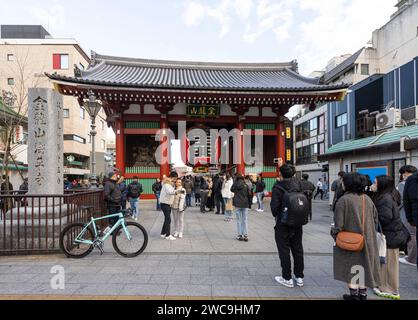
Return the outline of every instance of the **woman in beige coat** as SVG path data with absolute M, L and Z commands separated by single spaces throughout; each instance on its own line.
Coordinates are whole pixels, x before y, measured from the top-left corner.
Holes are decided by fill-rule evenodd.
M 342 249 L 335 245 L 334 248 L 334 279 L 345 282 L 348 286 L 350 294 L 342 296 L 346 300 L 367 300 L 367 288 L 374 288 L 380 286 L 380 265 L 378 249 L 376 229 L 378 218 L 377 211 L 373 202 L 368 196 L 364 194 L 365 186 L 365 177 L 357 173 L 349 173 L 343 179 L 343 187 L 345 191 L 345 195 L 338 200 L 334 214 L 334 226 L 331 233 L 335 240 L 339 232 L 344 231 L 362 234 L 364 229 L 365 246 L 361 252 L 353 252 Z M 364 227 L 363 224 L 363 213 L 364 215 Z

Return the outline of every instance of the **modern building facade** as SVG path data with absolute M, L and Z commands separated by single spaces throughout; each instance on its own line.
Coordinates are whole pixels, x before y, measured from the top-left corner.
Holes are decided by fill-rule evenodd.
M 324 154 L 328 148 L 328 142 L 327 135 L 328 129 L 327 106 L 322 106 L 315 110 L 316 111 L 309 112 L 305 115 L 293 120 L 294 132 L 295 162 L 297 169 L 299 175 L 305 174 L 309 174 L 311 181 L 317 181 L 321 178 L 328 181 L 327 169 L 327 162 L 322 162 L 319 160 L 319 156 Z
M 390 119 L 398 117 L 403 119 L 398 126 L 409 125 L 414 125 L 418 116 L 417 99 L 418 15 L 418 1 L 400 1 L 396 6 L 400 9 L 391 18 L 389 22 L 374 32 L 370 42 L 351 56 L 343 56 L 331 60 L 321 79 L 325 84 L 348 83 L 352 84 L 348 93 L 343 101 L 326 103 L 327 128 L 326 143 L 327 148 L 325 154 L 319 155 L 320 164 L 326 167 L 328 163 L 330 181 L 334 180 L 339 171 L 351 171 L 367 159 L 378 158 L 387 161 L 388 173 L 393 173 L 395 168 L 401 163 L 409 161 L 414 161 L 413 152 L 408 156 L 390 153 L 382 155 L 381 151 L 377 154 L 373 153 L 375 149 L 371 148 L 371 154 L 367 154 L 367 148 L 359 153 L 356 159 L 350 157 L 342 159 L 340 153 L 335 152 L 334 146 L 341 146 L 341 143 L 347 143 L 346 147 L 350 146 L 350 142 L 359 140 L 384 133 L 388 128 L 376 127 L 376 117 L 378 113 L 384 113 L 392 107 L 399 111 L 387 111 Z M 298 119 L 298 123 L 307 121 L 310 117 L 309 113 Z M 317 159 L 313 159 L 311 166 L 317 166 Z M 387 115 L 378 115 L 379 119 L 384 119 Z M 393 159 L 403 160 L 395 163 Z M 399 149 L 399 138 L 397 147 L 392 148 Z M 365 165 L 373 166 L 372 162 Z M 406 142 L 408 148 L 410 142 Z
M 19 96 L 25 97 L 25 93 L 31 87 L 44 87 L 49 88 L 53 86 L 49 79 L 44 73 L 58 73 L 70 76 L 74 74 L 74 66 L 80 69 L 86 68 L 90 62 L 90 58 L 74 39 L 54 38 L 41 26 L 1 26 L 0 53 L 0 90 L 12 91 Z M 86 179 L 90 172 L 91 139 L 90 134 L 90 119 L 88 113 L 79 103 L 76 97 L 70 96 L 64 96 L 64 173 L 71 179 Z M 106 116 L 103 109 L 96 120 L 97 127 L 96 146 L 97 153 L 96 159 L 104 158 L 106 151 L 106 133 L 107 127 Z M 21 103 L 27 107 L 27 101 L 23 97 Z M 98 172 L 99 175 L 106 172 Z

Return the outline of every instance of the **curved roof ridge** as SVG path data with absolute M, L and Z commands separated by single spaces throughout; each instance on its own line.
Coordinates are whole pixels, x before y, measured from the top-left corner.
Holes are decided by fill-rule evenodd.
M 295 60 L 288 62 L 266 63 L 239 63 L 217 62 L 186 61 L 166 60 L 121 57 L 105 55 L 102 55 L 92 51 L 91 68 L 95 67 L 98 63 L 104 62 L 107 64 L 130 65 L 151 67 L 164 68 L 174 68 L 197 69 L 204 69 L 237 70 L 258 70 L 262 71 L 271 70 L 278 71 L 276 70 L 289 69 L 295 71 L 297 70 L 297 61 Z

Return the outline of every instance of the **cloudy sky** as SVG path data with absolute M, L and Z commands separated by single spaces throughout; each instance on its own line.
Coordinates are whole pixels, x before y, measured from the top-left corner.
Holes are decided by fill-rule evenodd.
M 75 37 L 87 53 L 91 50 L 104 54 L 148 58 L 211 61 L 258 62 L 274 62 L 298 60 L 301 74 L 307 75 L 315 70 L 323 69 L 329 59 L 336 55 L 354 52 L 370 40 L 372 31 L 386 23 L 394 10 L 395 0 L 182 0 L 106 0 L 73 0 L 69 1 L 53 0 L 13 0 L 0 7 L 0 20 L 2 24 L 43 24 L 54 37 Z

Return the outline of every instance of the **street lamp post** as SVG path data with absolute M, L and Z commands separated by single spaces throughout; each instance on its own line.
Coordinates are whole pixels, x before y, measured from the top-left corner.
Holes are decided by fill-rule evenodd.
M 97 135 L 96 126 L 95 120 L 102 107 L 102 106 L 98 101 L 97 103 L 96 97 L 93 91 L 89 89 L 88 94 L 88 98 L 83 104 L 90 117 L 91 121 L 91 132 L 90 132 L 92 144 L 91 170 L 90 183 L 92 188 L 97 188 L 98 186 L 96 172 L 96 166 L 95 143 L 95 136 Z

